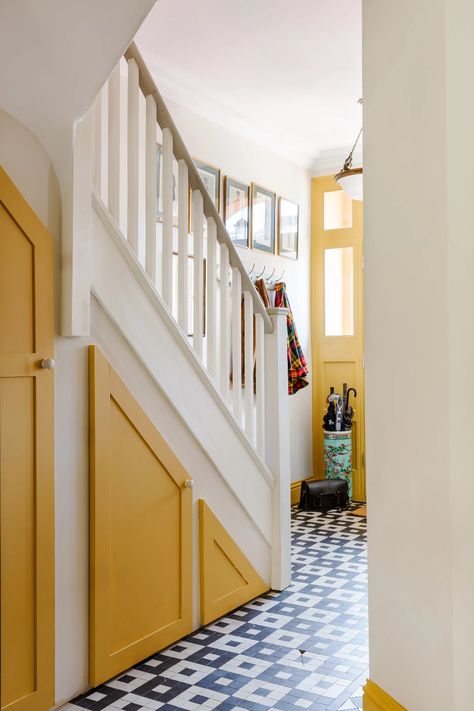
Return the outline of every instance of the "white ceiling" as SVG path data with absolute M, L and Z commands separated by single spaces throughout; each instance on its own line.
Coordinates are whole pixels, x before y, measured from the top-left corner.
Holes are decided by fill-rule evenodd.
M 32 130 L 40 139 L 50 156 L 60 179 L 68 180 L 72 156 L 73 129 L 75 121 L 83 116 L 153 4 L 155 0 L 103 0 L 99 2 L 69 0 L 0 0 L 0 108 L 14 116 Z
M 357 100 L 362 93 L 361 20 L 361 0 L 171 0 L 159 0 L 139 31 L 137 43 L 160 89 L 164 96 L 268 148 L 314 170 L 342 155 L 355 139 L 362 120 L 362 112 Z

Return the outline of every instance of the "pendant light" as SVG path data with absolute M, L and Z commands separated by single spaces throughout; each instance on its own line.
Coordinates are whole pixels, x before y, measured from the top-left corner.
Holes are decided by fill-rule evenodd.
M 345 160 L 343 167 L 339 173 L 335 176 L 335 180 L 352 200 L 363 200 L 363 168 L 361 167 L 352 168 L 353 153 L 362 134 L 363 127 L 361 127 L 353 146 L 349 154 Z M 362 104 L 362 99 L 358 99 L 358 103 Z

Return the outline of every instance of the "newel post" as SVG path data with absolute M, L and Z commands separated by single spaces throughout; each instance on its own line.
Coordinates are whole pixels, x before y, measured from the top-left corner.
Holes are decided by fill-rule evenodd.
M 282 308 L 268 308 L 267 312 L 271 319 L 274 327 L 273 333 L 265 335 L 265 401 L 266 463 L 276 479 L 273 494 L 273 522 L 271 568 L 271 587 L 275 590 L 283 590 L 291 583 L 290 493 L 290 454 L 288 400 L 287 326 L 287 310 Z

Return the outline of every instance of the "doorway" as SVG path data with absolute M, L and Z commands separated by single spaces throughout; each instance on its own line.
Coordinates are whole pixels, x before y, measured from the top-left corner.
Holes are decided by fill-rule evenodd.
M 356 389 L 358 395 L 351 403 L 354 409 L 352 424 L 352 444 L 353 500 L 362 502 L 366 500 L 364 402 L 363 281 L 363 216 L 362 201 L 352 201 L 335 182 L 333 176 L 317 177 L 312 180 L 312 253 L 311 276 L 312 342 L 314 385 L 313 390 L 313 470 L 316 476 L 322 476 L 324 469 L 324 443 L 322 423 L 327 407 L 327 397 L 332 386 L 336 393 L 342 393 L 343 382 Z

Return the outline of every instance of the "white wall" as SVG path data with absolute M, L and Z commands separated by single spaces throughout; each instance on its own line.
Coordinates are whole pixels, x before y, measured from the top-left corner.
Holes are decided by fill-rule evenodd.
M 472 165 L 474 161 L 474 134 L 472 128 L 472 118 L 474 114 L 474 88 L 472 83 L 474 16 L 474 5 L 468 0 L 446 0 L 446 75 L 447 181 L 448 243 L 448 307 L 449 375 L 450 425 L 449 434 L 452 565 L 453 650 L 452 663 L 454 678 L 454 711 L 472 707 L 472 674 L 474 667 L 474 613 L 472 603 L 474 599 L 474 531 L 472 509 L 474 498 L 474 480 L 472 461 L 472 437 L 466 437 L 464 422 L 469 428 L 471 407 L 474 396 L 474 321 L 473 317 L 474 289 L 473 269 L 474 261 L 474 227 Z
M 474 278 L 474 231 L 472 166 L 474 151 L 472 124 L 474 93 L 472 84 L 474 5 L 464 0 L 400 0 L 364 0 L 364 116 L 367 450 L 367 481 L 369 516 L 369 587 L 370 677 L 410 711 L 458 711 L 472 707 L 474 558 L 472 437 L 469 433 L 471 405 L 474 397 Z
M 255 182 L 300 205 L 299 257 L 297 261 L 239 247 L 238 252 L 249 271 L 254 263 L 257 274 L 267 267 L 266 276 L 274 269 L 277 277 L 285 270 L 283 279 L 286 283 L 300 342 L 311 370 L 309 293 L 310 285 L 310 175 L 307 170 L 250 142 L 242 137 L 172 102 L 167 102 L 170 112 L 192 156 L 221 168 L 221 176 L 227 175 L 246 183 Z M 312 475 L 312 430 L 311 385 L 289 398 L 291 457 L 291 476 L 293 482 Z M 310 372 L 310 382 L 318 375 Z

